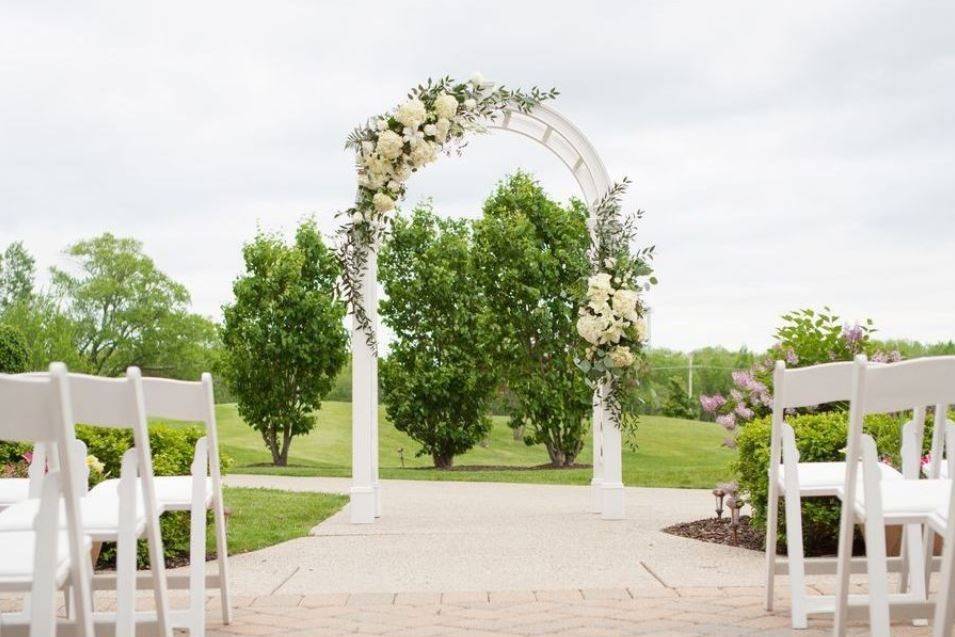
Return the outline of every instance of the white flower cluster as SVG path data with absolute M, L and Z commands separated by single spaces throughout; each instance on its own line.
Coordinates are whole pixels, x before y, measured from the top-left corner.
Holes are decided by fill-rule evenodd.
M 587 304 L 580 308 L 577 329 L 578 333 L 589 345 L 587 352 L 590 361 L 598 356 L 605 358 L 612 368 L 625 368 L 630 366 L 636 361 L 632 345 L 639 346 L 646 338 L 646 324 L 639 314 L 639 296 L 637 291 L 624 286 L 608 272 L 600 272 L 588 278 Z
M 434 161 L 449 141 L 463 136 L 474 118 L 467 116 L 475 111 L 483 91 L 490 86 L 478 73 L 460 91 L 460 85 L 455 89 L 459 96 L 440 90 L 419 92 L 391 112 L 376 120 L 365 133 L 357 154 L 359 186 L 370 195 L 369 205 L 358 205 L 352 222 L 369 221 L 392 210 L 404 193 L 406 182 L 413 172 Z

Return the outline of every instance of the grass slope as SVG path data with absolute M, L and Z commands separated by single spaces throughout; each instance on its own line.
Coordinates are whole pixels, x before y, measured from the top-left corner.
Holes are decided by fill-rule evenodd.
M 226 487 L 223 491 L 225 505 L 231 511 L 227 526 L 229 553 L 234 554 L 243 553 L 307 535 L 310 529 L 336 512 L 348 501 L 343 495 L 303 492 L 292 492 L 268 489 Z M 207 542 L 210 552 L 215 552 L 214 526 L 210 523 Z
M 380 417 L 380 473 L 382 478 L 550 483 L 561 484 L 589 484 L 592 470 L 586 468 L 558 470 L 533 468 L 549 462 L 543 446 L 529 447 L 515 440 L 504 418 L 494 418 L 494 427 L 486 447 L 477 447 L 454 460 L 457 467 L 492 467 L 484 470 L 439 471 L 432 468 L 430 457 L 414 457 L 418 447 L 411 439 L 391 426 L 382 410 Z M 637 435 L 638 450 L 624 450 L 623 475 L 625 485 L 636 486 L 708 488 L 729 477 L 728 465 L 735 453 L 721 446 L 723 432 L 715 424 L 644 415 Z M 236 461 L 230 472 L 315 476 L 349 476 L 351 459 L 351 403 L 325 402 L 318 414 L 317 427 L 311 434 L 293 439 L 288 468 L 273 467 L 260 436 L 241 421 L 234 404 L 216 405 L 222 449 Z M 589 443 L 577 461 L 584 464 L 592 462 L 592 452 Z M 398 448 L 404 448 L 405 468 L 400 467 Z

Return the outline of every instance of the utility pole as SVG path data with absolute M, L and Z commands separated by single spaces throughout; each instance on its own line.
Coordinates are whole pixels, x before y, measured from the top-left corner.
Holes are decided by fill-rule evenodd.
M 692 399 L 693 395 L 693 352 L 691 351 L 688 355 L 688 388 L 687 392 L 690 399 Z

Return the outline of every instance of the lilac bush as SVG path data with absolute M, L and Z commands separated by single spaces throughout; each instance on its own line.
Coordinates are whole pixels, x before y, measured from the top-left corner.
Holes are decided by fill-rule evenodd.
M 887 352 L 875 349 L 869 337 L 875 331 L 871 320 L 853 324 L 845 323 L 827 308 L 820 312 L 809 309 L 793 311 L 782 316 L 783 324 L 776 331 L 774 344 L 767 353 L 747 370 L 733 370 L 732 375 L 733 387 L 727 396 L 717 394 L 700 396 L 701 409 L 728 432 L 723 445 L 732 448 L 737 447 L 734 433 L 739 425 L 769 414 L 772 409 L 772 375 L 775 361 L 784 360 L 788 367 L 800 367 L 836 361 L 851 360 L 859 353 L 867 354 L 871 360 L 879 362 L 895 362 L 902 359 L 898 351 Z

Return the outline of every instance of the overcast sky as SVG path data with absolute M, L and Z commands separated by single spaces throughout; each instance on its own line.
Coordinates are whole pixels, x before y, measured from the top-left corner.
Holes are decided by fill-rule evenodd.
M 873 317 L 883 336 L 934 340 L 955 338 L 955 27 L 955 4 L 948 2 L 493 2 L 156 2 L 41 2 L 0 2 L 0 244 L 23 239 L 43 270 L 64 262 L 60 252 L 70 242 L 106 231 L 136 237 L 163 270 L 189 287 L 196 310 L 218 319 L 241 265 L 240 247 L 259 227 L 289 232 L 304 215 L 315 214 L 326 231 L 334 229 L 333 213 L 352 202 L 355 182 L 352 159 L 342 146 L 351 127 L 401 101 L 408 88 L 430 76 L 450 74 L 465 78 L 475 71 L 510 86 L 556 86 L 562 94 L 554 105 L 589 136 L 615 179 L 627 175 L 635 182 L 626 205 L 647 210 L 641 240 L 656 244 L 660 286 L 652 293 L 654 345 L 681 348 L 715 344 L 765 348 L 782 311 L 827 304 L 849 320 Z M 474 140 L 464 157 L 443 160 L 412 180 L 406 206 L 429 196 L 443 214 L 473 217 L 497 180 L 520 167 L 532 171 L 554 197 L 575 195 L 575 182 L 549 152 L 516 135 L 497 133 Z

